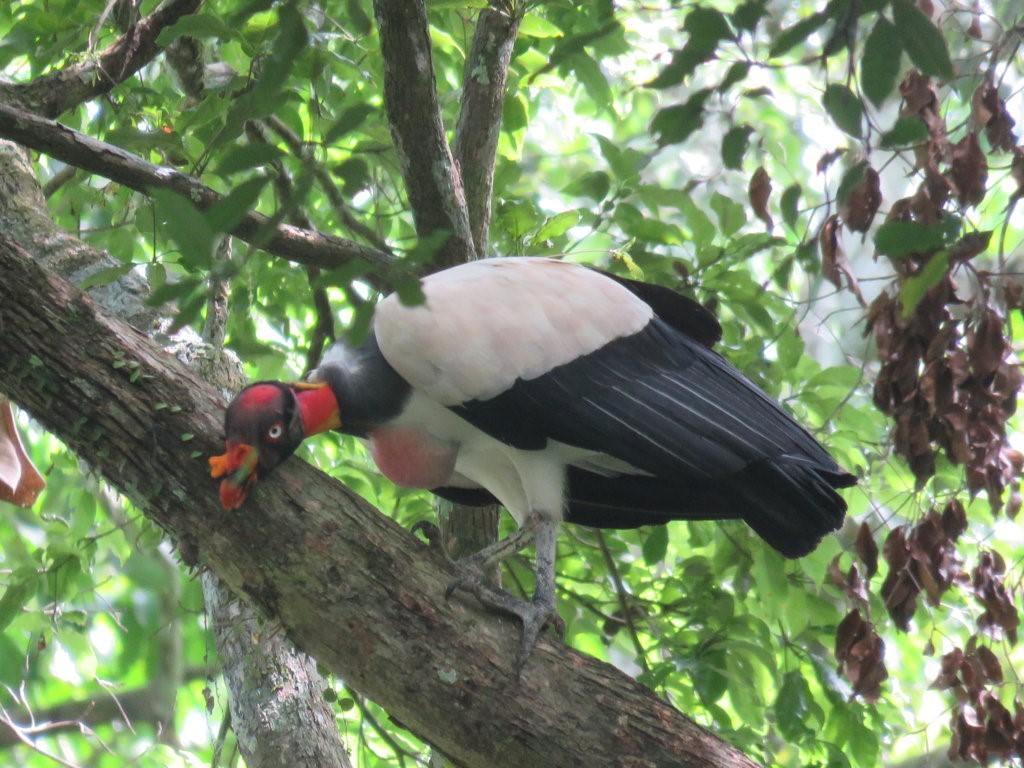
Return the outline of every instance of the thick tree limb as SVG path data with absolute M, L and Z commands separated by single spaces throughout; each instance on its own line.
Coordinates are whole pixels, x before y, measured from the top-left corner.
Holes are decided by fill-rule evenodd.
M 444 586 L 455 574 L 445 560 L 336 482 L 301 461 L 290 462 L 262 484 L 240 514 L 220 510 L 213 482 L 208 478 L 205 457 L 218 449 L 222 403 L 216 392 L 145 336 L 109 315 L 62 280 L 44 272 L 4 234 L 0 237 L 0 390 L 31 413 L 173 535 L 186 559 L 206 566 L 280 622 L 294 642 L 423 737 L 464 765 L 515 766 L 754 766 L 752 762 L 615 669 L 543 638 L 518 681 L 510 668 L 520 638 L 518 625 L 457 600 L 443 601 Z
M 493 9 L 483 9 L 479 16 L 463 77 L 463 92 L 454 141 L 454 154 L 464 185 L 473 237 L 478 254 L 486 255 L 493 189 L 494 168 L 503 112 L 507 75 L 513 48 L 522 17 L 519 12 L 509 13 Z
M 341 741 L 332 709 L 325 696 L 326 681 L 317 673 L 315 660 L 297 651 L 283 634 L 258 621 L 251 606 L 237 599 L 221 581 L 209 572 L 203 575 L 204 594 L 219 652 L 232 660 L 222 668 L 229 695 L 233 729 L 247 766 L 288 766 L 292 768 L 352 768 Z
M 0 104 L 0 136 L 143 193 L 156 189 L 167 189 L 189 199 L 202 210 L 222 199 L 220 195 L 193 177 L 170 168 L 158 166 L 119 148 L 87 136 L 53 121 L 7 105 Z M 279 223 L 268 232 L 270 220 L 262 214 L 250 211 L 230 233 L 242 240 L 256 245 L 269 253 L 298 263 L 330 270 L 345 265 L 356 259 L 366 262 L 377 275 L 382 275 L 393 262 L 391 255 L 352 241 Z
M 27 85 L 2 85 L 0 91 L 7 91 L 19 103 L 39 114 L 55 117 L 72 107 L 108 92 L 152 60 L 160 50 L 155 42 L 160 32 L 184 16 L 195 12 L 202 4 L 202 0 L 165 0 L 150 14 L 141 20 L 117 40 L 96 56 L 85 56 L 79 63 L 37 78 Z
M 446 138 L 439 105 L 425 5 L 424 0 L 374 0 L 373 4 L 377 21 L 384 64 L 384 99 L 391 133 L 403 166 L 403 176 L 418 236 L 426 237 L 440 229 L 451 234 L 433 262 L 438 268 L 467 261 L 477 256 L 479 250 L 473 241 L 465 195 L 461 179 Z

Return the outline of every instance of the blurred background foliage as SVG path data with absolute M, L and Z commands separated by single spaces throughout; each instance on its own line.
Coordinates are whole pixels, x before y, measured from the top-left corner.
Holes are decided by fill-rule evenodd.
M 786 562 L 740 524 L 696 523 L 618 533 L 568 528 L 559 541 L 559 597 L 569 645 L 619 666 L 759 761 L 788 766 L 938 765 L 950 749 L 966 758 L 1022 760 L 1024 721 L 1017 636 L 1024 536 L 1018 521 L 1020 424 L 1013 407 L 1021 299 L 1024 163 L 1015 121 L 1024 114 L 1020 10 L 1012 0 L 890 0 L 654 2 L 529 2 L 512 58 L 497 163 L 489 255 L 555 255 L 671 286 L 712 307 L 724 324 L 723 354 L 798 416 L 862 482 L 849 492 L 848 525 L 806 559 Z M 40 156 L 40 175 L 52 214 L 64 228 L 122 262 L 94 280 L 139 271 L 177 327 L 201 329 L 212 287 L 228 283 L 227 341 L 252 379 L 299 378 L 324 336 L 366 327 L 378 280 L 401 287 L 431 251 L 418 247 L 382 103 L 382 61 L 370 4 L 359 0 L 272 3 L 225 0 L 181 20 L 160 39 L 194 47 L 184 67 L 160 58 L 111 93 L 62 115 L 64 124 L 156 163 L 178 167 L 225 195 L 224 204 L 203 214 L 166 192 L 148 197 Z M 73 765 L 237 765 L 213 643 L 195 574 L 179 570 L 171 547 L 140 513 L 21 413 L 22 434 L 49 487 L 30 510 L 0 504 L 0 717 L 0 748 L 7 766 L 52 764 L 24 740 Z M 0 6 L 0 66 L 5 77 L 23 83 L 91 55 L 121 34 L 105 0 L 28 0 Z M 394 250 L 402 266 L 378 276 L 364 263 L 316 273 L 238 242 L 228 257 L 215 249 L 221 233 L 249 209 Z M 333 680 L 338 723 L 357 765 L 426 765 L 430 750 L 339 680 Z M 351 439 L 331 435 L 300 451 L 406 526 L 434 515 L 431 498 L 390 486 Z M 429 2 L 435 68 L 445 126 L 454 127 L 478 2 Z M 984 403 L 955 424 L 920 387 L 936 360 L 951 370 L 957 392 L 976 385 Z M 879 374 L 910 356 L 912 369 L 897 396 L 878 393 Z M 529 589 L 530 569 L 514 561 L 505 579 Z M 962 431 L 971 455 L 952 454 L 949 443 Z M 984 327 L 992 370 L 978 361 Z M 318 291 L 331 302 L 328 316 L 315 309 Z M 958 350 L 969 356 L 963 377 L 955 373 Z M 965 466 L 1000 479 L 972 478 Z M 925 348 L 948 331 L 930 358 Z

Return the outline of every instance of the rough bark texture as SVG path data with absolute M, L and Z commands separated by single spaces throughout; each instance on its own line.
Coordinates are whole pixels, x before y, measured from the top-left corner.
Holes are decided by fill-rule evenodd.
M 206 209 L 221 199 L 220 195 L 193 177 L 171 168 L 158 166 L 128 152 L 77 132 L 53 121 L 7 105 L 0 104 L 0 136 L 146 194 L 155 189 L 166 189 L 188 199 L 199 208 Z M 381 273 L 394 262 L 391 256 L 378 250 L 352 241 L 283 224 L 272 225 L 269 217 L 250 211 L 233 230 L 232 234 L 273 254 L 298 263 L 328 269 L 337 268 L 359 258 Z
M 37 78 L 27 85 L 1 84 L 0 91 L 5 93 L 5 100 L 11 99 L 40 114 L 55 117 L 68 109 L 107 92 L 151 61 L 160 49 L 155 42 L 161 31 L 181 18 L 194 12 L 201 6 L 203 0 L 165 0 L 152 13 L 135 24 L 112 44 L 98 54 L 83 56 L 81 62 Z
M 508 68 L 521 19 L 520 15 L 512 15 L 491 9 L 484 9 L 480 14 L 463 78 L 463 92 L 455 134 L 454 153 L 465 190 L 474 242 L 479 256 L 486 256 L 491 210 L 495 157 L 500 133 Z
M 393 140 L 403 165 L 403 175 L 418 235 L 423 238 L 442 229 L 451 234 L 433 261 L 437 267 L 466 262 L 478 254 L 472 236 L 464 189 L 442 126 L 424 0 L 374 0 L 373 4 L 377 20 L 384 63 L 384 100 Z
M 208 477 L 205 457 L 218 450 L 222 402 L 215 391 L 144 335 L 109 315 L 62 280 L 44 272 L 10 239 L 0 234 L 0 390 L 31 413 L 173 535 L 185 559 L 208 567 L 278 621 L 296 644 L 388 710 L 392 716 L 463 764 L 511 768 L 586 765 L 594 768 L 676 766 L 754 766 L 751 761 L 615 669 L 543 638 L 518 680 L 511 670 L 520 627 L 459 600 L 443 601 L 444 587 L 456 575 L 445 560 L 342 486 L 301 461 L 291 461 L 260 486 L 241 512 L 226 513 L 219 508 L 215 485 Z
M 258 620 L 251 607 L 237 599 L 221 581 L 209 572 L 203 575 L 204 596 L 213 620 L 213 630 L 219 651 L 234 661 L 223 669 L 229 693 L 232 724 L 241 751 L 249 768 L 264 768 L 287 765 L 291 768 L 349 768 L 351 764 L 341 746 L 333 710 L 325 698 L 324 683 L 312 658 L 296 651 L 287 638 L 272 625 Z

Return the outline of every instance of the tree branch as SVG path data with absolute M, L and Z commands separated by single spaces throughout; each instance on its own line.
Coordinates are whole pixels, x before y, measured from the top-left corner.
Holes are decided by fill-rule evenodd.
M 78 700 L 67 701 L 36 711 L 20 710 L 13 712 L 6 708 L 4 718 L 0 720 L 0 751 L 23 743 L 16 729 L 33 736 L 47 736 L 62 732 L 81 730 L 82 726 L 94 730 L 101 726 L 116 722 L 123 722 L 129 729 L 140 723 L 149 723 L 156 727 L 167 724 L 167 707 L 160 684 L 156 682 L 150 686 L 122 691 L 105 690 Z M 189 680 L 206 677 L 208 670 L 197 668 L 185 670 L 184 679 Z M 20 724 L 14 722 L 15 718 L 29 722 Z
M 448 231 L 450 235 L 434 262 L 437 267 L 461 263 L 476 257 L 479 249 L 474 245 L 462 181 L 444 132 L 435 80 L 425 3 L 421 0 L 374 0 L 373 4 L 378 26 L 384 65 L 384 99 L 392 137 L 402 163 L 403 174 L 417 233 L 422 238 L 440 230 Z
M 204 594 L 219 652 L 225 660 L 223 671 L 229 696 L 233 730 L 248 765 L 287 765 L 293 768 L 352 768 L 342 744 L 332 709 L 325 696 L 326 681 L 317 673 L 315 660 L 297 651 L 284 635 L 259 622 L 251 606 L 238 600 L 219 578 L 208 572 L 203 575 Z
M 519 680 L 511 669 L 519 638 L 519 625 L 458 600 L 444 602 L 444 587 L 456 575 L 446 560 L 339 484 L 302 461 L 291 461 L 259 486 L 242 514 L 221 511 L 204 457 L 218 449 L 222 403 L 215 391 L 144 335 L 112 317 L 64 281 L 44 272 L 8 236 L 0 234 L 0 362 L 0 388 L 170 532 L 190 561 L 209 567 L 235 590 L 278 619 L 293 641 L 413 730 L 461 763 L 502 766 L 754 766 L 752 762 L 614 668 L 542 638 Z M 138 366 L 113 365 L 127 359 Z
M 220 195 L 193 177 L 170 168 L 158 166 L 119 148 L 87 136 L 53 121 L 7 105 L 0 104 L 0 136 L 145 194 L 154 189 L 166 189 L 185 197 L 202 210 L 221 200 Z M 380 278 L 395 261 L 391 255 L 349 240 L 278 223 L 268 233 L 269 217 L 250 211 L 230 233 L 272 254 L 294 262 L 326 269 L 339 268 L 358 258 L 368 264 L 378 277 L 377 284 L 384 282 Z
M 454 154 L 464 185 L 474 243 L 480 256 L 486 255 L 493 189 L 494 166 L 502 119 L 508 68 L 522 16 L 519 11 L 508 13 L 494 9 L 483 9 L 479 16 L 470 53 L 467 59 L 463 79 L 463 92 L 454 141 Z
M 182 17 L 195 12 L 202 5 L 202 0 L 165 0 L 150 14 L 131 27 L 128 31 L 96 56 L 87 56 L 79 63 L 34 79 L 29 85 L 0 85 L 0 93 L 6 91 L 12 99 L 39 114 L 54 117 L 72 107 L 108 92 L 151 61 L 161 49 L 155 41 L 161 32 Z

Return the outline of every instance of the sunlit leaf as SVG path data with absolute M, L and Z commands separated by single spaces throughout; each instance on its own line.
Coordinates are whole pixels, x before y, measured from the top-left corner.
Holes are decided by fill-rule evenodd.
M 946 42 L 938 28 L 909 0 L 892 0 L 892 6 L 895 28 L 910 59 L 924 74 L 934 76 L 950 82 L 955 75 Z
M 839 128 L 845 132 L 855 137 L 861 137 L 863 129 L 863 109 L 859 99 L 849 88 L 842 84 L 831 83 L 826 87 L 823 97 L 823 106 Z
M 892 92 L 899 75 L 902 51 L 901 38 L 893 24 L 880 15 L 864 44 L 864 50 L 860 60 L 861 64 L 860 74 L 861 86 L 864 93 L 876 106 L 880 105 Z
M 722 141 L 722 155 L 723 163 L 728 169 L 741 170 L 743 157 L 749 145 L 749 139 L 754 129 L 746 124 L 734 127 L 728 131 Z

